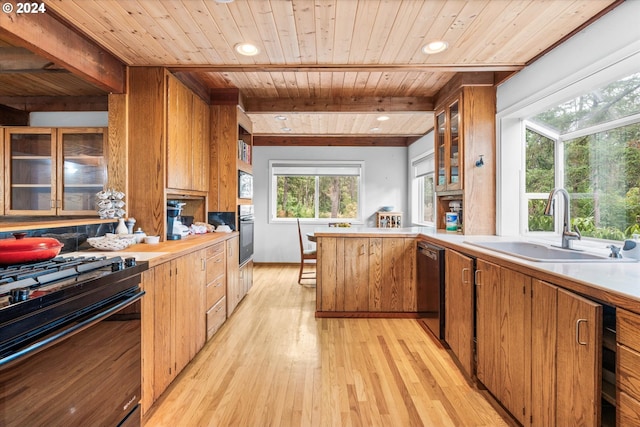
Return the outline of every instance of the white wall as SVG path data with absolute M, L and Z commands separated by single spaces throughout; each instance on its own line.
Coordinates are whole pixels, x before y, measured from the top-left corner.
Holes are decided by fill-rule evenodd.
M 363 212 L 367 226 L 375 226 L 375 213 L 381 206 L 392 205 L 397 210 L 407 212 L 407 148 L 403 147 L 271 147 L 255 146 L 253 155 L 255 226 L 254 261 L 259 262 L 290 263 L 299 262 L 299 249 L 296 223 L 269 223 L 269 160 L 349 160 L 364 161 L 364 201 Z M 303 232 L 313 231 L 316 225 L 303 225 Z
M 108 127 L 108 112 L 36 112 L 30 113 L 30 126 L 39 127 Z
M 516 235 L 521 233 L 519 216 L 513 212 L 516 205 L 523 207 L 520 197 L 520 183 L 523 178 L 522 149 L 523 133 L 522 120 L 610 81 L 640 71 L 640 26 L 637 21 L 640 16 L 640 1 L 625 2 L 499 86 L 497 90 L 497 154 L 498 158 L 497 195 L 497 235 Z

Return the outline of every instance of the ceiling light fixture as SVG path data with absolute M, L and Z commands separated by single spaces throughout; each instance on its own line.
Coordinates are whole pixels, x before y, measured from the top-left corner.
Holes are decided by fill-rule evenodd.
M 226 4 L 227 3 L 231 3 L 235 0 L 214 0 L 218 3 Z
M 276 118 L 274 119 L 282 121 L 287 120 L 287 117 L 282 115 L 278 115 L 274 117 Z
M 375 132 L 381 131 L 380 130 L 380 128 L 378 127 L 374 127 L 369 130 Z
M 288 127 L 284 127 L 280 129 L 284 132 L 290 132 L 292 129 Z
M 383 115 L 378 117 L 377 116 L 377 120 L 383 122 L 381 121 L 386 121 L 390 119 L 390 117 L 385 115 Z
M 240 43 L 235 45 L 235 50 L 240 54 L 246 56 L 253 56 L 259 53 L 259 51 L 258 47 L 250 43 Z
M 422 52 L 426 54 L 433 54 L 442 52 L 448 48 L 448 43 L 445 41 L 437 40 L 429 43 L 422 47 Z

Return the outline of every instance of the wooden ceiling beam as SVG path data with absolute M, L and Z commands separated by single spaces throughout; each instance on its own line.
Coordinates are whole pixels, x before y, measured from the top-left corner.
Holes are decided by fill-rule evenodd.
M 126 89 L 126 66 L 109 52 L 99 46 L 70 28 L 54 17 L 53 12 L 48 9 L 46 13 L 28 14 L 0 13 L 0 37 L 12 43 L 23 47 L 67 69 L 76 75 L 108 92 L 117 93 L 124 93 Z
M 246 113 L 257 113 L 261 112 L 270 113 L 315 112 L 397 112 L 434 111 L 434 100 L 430 97 L 337 97 L 333 98 L 247 98 L 244 103 Z
M 5 105 L 14 109 L 27 112 L 38 111 L 108 111 L 108 95 L 102 96 L 27 96 L 23 97 L 19 96 L 0 96 L 0 105 Z
M 415 141 L 415 137 L 407 136 L 306 136 L 284 135 L 253 135 L 253 146 L 360 146 L 358 147 L 369 146 L 402 147 L 408 146 L 410 142 Z
M 167 65 L 165 66 L 173 72 L 213 72 L 218 73 L 233 72 L 350 72 L 473 72 L 519 71 L 524 68 L 524 64 L 365 64 L 307 64 L 303 65 L 297 64 L 256 64 L 252 65 L 240 64 L 235 65 L 231 64 L 212 65 L 208 64 L 197 65 L 197 64 L 183 66 Z

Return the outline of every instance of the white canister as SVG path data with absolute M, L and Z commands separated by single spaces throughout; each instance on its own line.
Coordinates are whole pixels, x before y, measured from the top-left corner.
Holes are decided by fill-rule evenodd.
M 445 227 L 446 231 L 457 231 L 458 229 L 458 213 L 456 212 L 447 212 L 445 215 Z

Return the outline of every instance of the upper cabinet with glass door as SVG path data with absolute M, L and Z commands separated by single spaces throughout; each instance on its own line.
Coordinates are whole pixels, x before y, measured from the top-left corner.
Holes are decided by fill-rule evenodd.
M 86 215 L 95 214 L 95 194 L 104 188 L 107 180 L 104 136 L 106 132 L 104 128 L 70 128 L 64 129 L 19 127 L 21 128 L 5 128 L 5 213 L 9 215 Z
M 463 178 L 462 174 L 463 170 L 462 143 L 460 136 L 460 116 L 459 112 L 460 98 L 456 98 L 454 101 L 448 104 L 436 114 L 437 138 L 436 162 L 437 166 L 437 181 L 436 190 L 439 192 L 445 191 L 460 190 L 462 189 Z

